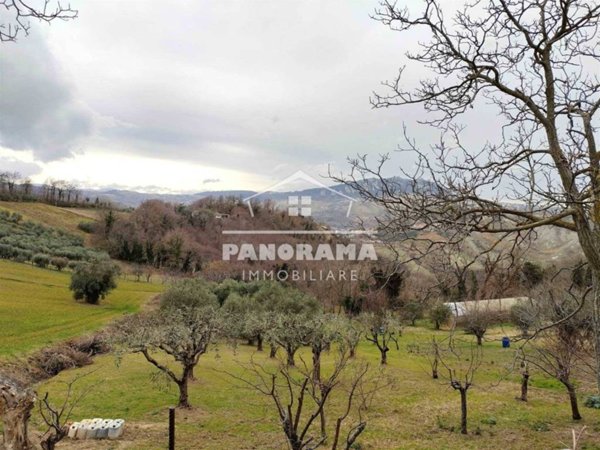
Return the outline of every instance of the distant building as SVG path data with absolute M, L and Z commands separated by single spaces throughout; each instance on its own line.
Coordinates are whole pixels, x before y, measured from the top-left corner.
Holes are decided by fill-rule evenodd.
M 508 297 L 510 298 L 489 299 L 473 301 L 457 302 L 448 302 L 443 304 L 449 307 L 455 317 L 462 317 L 470 311 L 480 311 L 503 312 L 510 312 L 510 309 L 516 304 L 521 304 L 530 300 L 529 297 Z

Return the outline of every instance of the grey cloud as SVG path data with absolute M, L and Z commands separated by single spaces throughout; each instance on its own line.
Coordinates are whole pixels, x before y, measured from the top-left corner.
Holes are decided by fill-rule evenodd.
M 333 163 L 341 166 L 348 155 L 392 152 L 402 140 L 402 124 L 406 121 L 410 133 L 422 146 L 438 140 L 429 130 L 415 126 L 424 116 L 422 111 L 399 108 L 373 111 L 368 100 L 372 91 L 380 88 L 380 81 L 396 76 L 398 67 L 405 63 L 402 53 L 415 48 L 422 35 L 407 41 L 369 17 L 378 1 L 281 2 L 277 0 L 254 2 L 163 2 L 141 10 L 137 1 L 105 2 L 73 1 L 73 7 L 81 10 L 77 21 L 53 24 L 49 39 L 57 57 L 77 82 L 78 95 L 97 117 L 93 140 L 81 142 L 93 148 L 139 156 L 184 161 L 264 175 L 282 166 L 291 172 L 301 167 Z M 8 98 L 0 101 L 18 105 L 16 114 L 1 118 L 0 138 L 13 148 L 31 147 L 41 159 L 67 155 L 90 130 L 90 118 L 80 109 L 69 85 L 65 83 L 44 42 L 26 38 L 0 57 Z M 476 117 L 472 125 L 479 133 L 487 135 L 493 124 L 488 117 Z M 423 74 L 408 67 L 406 83 L 414 85 Z M 106 33 L 106 29 L 120 29 L 120 33 Z M 42 62 L 31 63 L 34 56 Z M 398 162 L 408 164 L 405 157 Z
M 22 176 L 27 177 L 35 175 L 41 172 L 42 168 L 36 163 L 26 162 L 7 157 L 0 157 L 0 172 L 19 172 Z
M 218 179 L 207 179 L 203 180 L 203 184 L 217 183 L 221 181 L 221 180 L 217 178 Z
M 76 148 L 80 139 L 90 134 L 92 127 L 91 113 L 79 104 L 45 41 L 33 25 L 30 35 L 15 44 L 3 44 L 0 53 L 0 145 L 16 150 L 32 150 L 37 160 L 48 161 L 70 156 Z

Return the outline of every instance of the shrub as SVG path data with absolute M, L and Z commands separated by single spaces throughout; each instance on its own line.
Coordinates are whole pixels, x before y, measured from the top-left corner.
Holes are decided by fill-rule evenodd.
M 600 395 L 592 395 L 587 398 L 586 399 L 584 405 L 587 407 L 595 409 L 600 409 Z
M 84 232 L 89 234 L 94 233 L 95 229 L 95 224 L 94 222 L 84 221 L 85 222 L 80 222 L 78 225 L 78 229 L 79 229 Z
M 110 291 L 116 287 L 116 280 L 119 270 L 117 266 L 109 260 L 97 260 L 90 262 L 77 265 L 72 274 L 70 288 L 73 292 L 74 298 L 78 300 L 83 300 L 90 304 L 98 304 L 99 300 L 104 298 Z
M 80 367 L 91 364 L 92 360 L 90 355 L 80 351 L 67 344 L 64 344 L 41 350 L 27 360 L 30 366 L 34 369 L 42 373 L 35 375 L 39 378 L 48 378 L 56 375 L 64 370 L 74 368 Z
M 32 258 L 32 262 L 37 266 L 41 268 L 45 268 L 49 265 L 50 261 L 50 259 L 48 255 L 39 253 L 35 254 Z
M 414 300 L 408 302 L 402 307 L 401 311 L 401 315 L 403 319 L 407 321 L 414 327 L 417 319 L 423 319 L 425 307 L 423 303 L 415 300 Z
M 432 308 L 429 313 L 430 318 L 434 323 L 436 330 L 440 329 L 441 325 L 445 323 L 449 320 L 452 315 L 451 310 L 449 306 L 442 303 L 439 303 Z
M 523 336 L 527 336 L 530 329 L 534 324 L 536 319 L 535 315 L 524 305 L 516 304 L 511 307 L 510 312 L 510 319 L 513 324 L 518 327 L 521 332 Z
M 106 335 L 103 331 L 92 335 L 76 338 L 68 341 L 68 345 L 77 350 L 90 356 L 105 354 L 110 351 L 110 347 L 107 341 Z
M 0 244 L 0 258 L 5 259 L 10 259 L 15 257 L 17 253 L 15 248 L 10 245 L 4 244 Z
M 523 264 L 523 266 L 521 270 L 522 276 L 525 286 L 529 287 L 533 287 L 539 284 L 543 280 L 544 276 L 544 271 L 542 267 L 538 264 L 533 262 L 528 261 Z
M 14 259 L 20 262 L 31 261 L 33 257 L 33 252 L 29 250 L 19 249 L 17 249 L 17 255 Z
M 51 258 L 50 262 L 58 271 L 62 271 L 68 265 L 69 261 L 67 258 L 61 257 L 53 257 L 55 258 Z

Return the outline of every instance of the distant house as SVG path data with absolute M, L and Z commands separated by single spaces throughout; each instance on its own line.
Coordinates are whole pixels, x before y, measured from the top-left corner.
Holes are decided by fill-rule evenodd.
M 508 297 L 510 298 L 488 299 L 475 301 L 455 302 L 448 302 L 443 304 L 449 307 L 455 317 L 462 317 L 470 311 L 480 311 L 503 312 L 509 312 L 513 305 L 525 303 L 525 302 L 530 300 L 529 297 Z
M 230 217 L 230 215 L 225 213 L 215 213 L 215 219 L 226 219 Z

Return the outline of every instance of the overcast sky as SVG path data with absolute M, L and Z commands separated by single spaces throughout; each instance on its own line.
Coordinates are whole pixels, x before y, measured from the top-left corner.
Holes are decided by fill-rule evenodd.
M 115 186 L 149 190 L 195 191 L 225 189 L 261 189 L 301 168 L 315 176 L 326 174 L 328 164 L 343 170 L 346 156 L 392 152 L 401 141 L 403 123 L 424 144 L 436 138 L 414 122 L 423 112 L 399 108 L 373 111 L 368 100 L 373 90 L 380 90 L 380 81 L 393 78 L 405 60 L 404 53 L 415 46 L 417 37 L 397 34 L 369 17 L 377 6 L 376 0 L 307 1 L 258 0 L 180 1 L 72 1 L 80 16 L 74 21 L 33 26 L 30 35 L 13 44 L 0 44 L 0 168 L 16 169 L 40 182 L 49 177 L 73 179 L 88 187 Z M 414 82 L 421 74 L 416 69 L 408 72 L 407 83 Z M 398 158 L 393 164 L 411 164 Z M 484 121 L 474 127 L 481 131 Z

